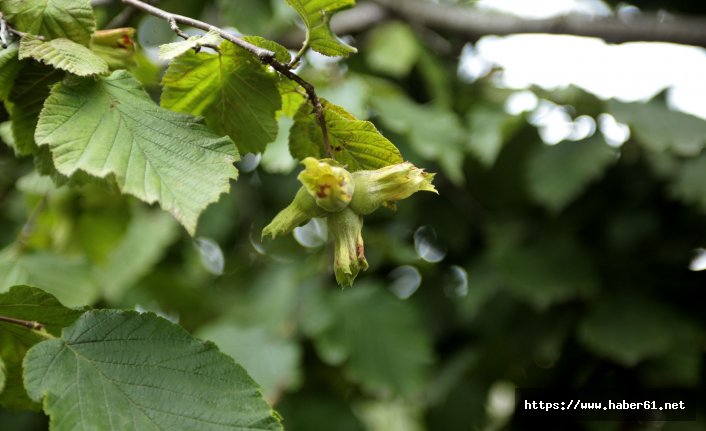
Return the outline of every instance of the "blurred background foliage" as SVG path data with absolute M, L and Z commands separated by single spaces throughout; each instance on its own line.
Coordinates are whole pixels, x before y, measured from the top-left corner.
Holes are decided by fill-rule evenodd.
M 263 155 L 247 155 L 239 164 L 241 175 L 230 193 L 206 211 L 193 240 L 166 214 L 110 190 L 93 186 L 56 188 L 50 180 L 32 173 L 32 161 L 16 158 L 7 146 L 0 148 L 0 285 L 11 270 L 68 304 L 153 310 L 214 342 L 246 368 L 284 419 L 286 430 L 387 431 L 524 429 L 512 413 L 514 387 L 705 387 L 705 360 L 704 263 L 698 259 L 706 244 L 706 121 L 669 108 L 663 93 L 644 103 L 602 100 L 577 87 L 512 89 L 503 86 L 497 68 L 470 79 L 459 71 L 459 48 L 467 41 L 392 18 L 346 36 L 360 52 L 345 62 L 309 55 L 299 72 L 315 83 L 322 96 L 375 123 L 414 164 L 439 173 L 435 180 L 440 195 L 419 194 L 401 203 L 396 213 L 381 211 L 366 219 L 364 233 L 370 270 L 360 275 L 354 287 L 343 291 L 334 284 L 325 223 L 315 221 L 296 230 L 295 236 L 260 242 L 260 229 L 294 196 L 298 166 L 286 149 L 291 117 L 281 116 L 279 137 Z M 277 40 L 291 40 L 296 16 L 281 0 L 193 1 L 162 0 L 161 8 Z M 166 23 L 136 14 L 125 22 L 136 27 L 141 50 L 134 72 L 157 99 L 163 65 L 156 60 L 155 48 L 175 38 Z M 697 422 L 637 424 L 576 422 L 565 430 L 704 430 L 704 407 Z M 541 137 L 541 109 L 560 107 L 570 118 L 575 132 L 548 146 Z M 39 414 L 0 411 L 0 428 L 9 430 L 42 429 L 47 425 Z M 617 140 L 596 125 L 603 118 L 628 125 L 630 133 Z M 108 2 L 97 9 L 100 29 L 121 13 L 122 6 Z M 671 7 L 680 12 L 699 11 L 701 2 L 652 2 L 649 7 Z M 529 108 L 515 109 L 513 102 L 530 97 Z M 11 140 L 0 125 L 0 139 Z

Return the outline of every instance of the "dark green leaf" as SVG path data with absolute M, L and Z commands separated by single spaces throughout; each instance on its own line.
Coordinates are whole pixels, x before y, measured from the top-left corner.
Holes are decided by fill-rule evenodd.
M 264 394 L 268 399 L 274 399 L 285 390 L 292 389 L 299 382 L 300 348 L 294 341 L 270 333 L 260 326 L 246 327 L 230 323 L 224 322 L 211 325 L 201 329 L 197 335 L 201 338 L 212 341 L 225 353 L 232 357 L 262 386 Z
M 578 142 L 563 142 L 553 146 L 542 146 L 529 161 L 528 174 L 528 188 L 536 200 L 554 212 L 560 211 L 572 201 L 592 182 L 599 178 L 608 167 L 617 159 L 615 150 L 609 147 L 598 135 Z
M 0 321 L 0 363 L 5 362 L 5 390 L 3 391 L 0 383 L 0 405 L 13 409 L 39 409 L 37 405 L 28 398 L 22 380 L 22 361 L 27 350 L 33 345 L 46 339 L 46 335 L 41 335 L 42 332 L 58 336 L 62 328 L 72 324 L 83 312 L 79 310 L 72 310 L 65 307 L 52 296 L 37 288 L 26 286 L 14 286 L 8 292 L 0 294 L 0 316 L 8 317 L 41 323 L 45 328 L 41 331 L 32 330 L 19 326 Z
M 62 338 L 46 341 L 33 347 L 24 360 L 24 380 L 29 394 L 36 401 L 43 400 L 45 412 L 50 416 L 53 430 L 58 431 L 84 429 L 117 430 L 131 429 L 138 430 L 282 430 L 279 420 L 260 394 L 259 386 L 231 358 L 218 351 L 215 345 L 197 340 L 179 327 L 153 314 L 104 310 L 87 312 L 73 325 L 63 331 Z
M 14 80 L 20 68 L 20 64 L 18 60 L 18 43 L 13 43 L 3 50 L 0 46 L 0 101 L 4 101 L 9 95 L 14 84 Z
M 355 288 L 331 294 L 329 306 L 333 309 L 334 320 L 314 336 L 317 348 L 323 359 L 330 364 L 344 364 L 344 369 L 350 378 L 360 383 L 368 390 L 374 392 L 390 392 L 402 395 L 411 395 L 420 388 L 424 382 L 428 364 L 431 360 L 431 351 L 430 340 L 421 326 L 414 309 L 377 287 L 357 286 Z
M 22 62 L 22 66 L 6 104 L 7 109 L 11 117 L 15 148 L 19 155 L 29 155 L 35 153 L 37 149 L 34 136 L 39 114 L 43 106 L 45 99 L 49 96 L 50 86 L 62 78 L 63 72 L 39 64 L 28 62 Z
M 516 244 L 509 245 L 494 244 L 491 254 L 488 271 L 494 276 L 489 280 L 497 288 L 505 289 L 540 310 L 546 309 L 551 305 L 568 301 L 578 298 L 589 298 L 598 290 L 599 284 L 588 256 L 575 244 L 567 238 L 544 238 L 541 242 L 524 245 Z

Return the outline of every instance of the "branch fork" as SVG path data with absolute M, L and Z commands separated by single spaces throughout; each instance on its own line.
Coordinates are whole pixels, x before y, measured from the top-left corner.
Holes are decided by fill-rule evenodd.
M 269 50 L 258 47 L 222 29 L 202 21 L 180 15 L 170 13 L 139 0 L 121 0 L 125 4 L 167 21 L 173 31 L 182 38 L 187 39 L 188 35 L 179 29 L 178 24 L 183 24 L 209 32 L 210 31 L 218 33 L 222 38 L 246 50 L 258 58 L 262 63 L 270 66 L 277 72 L 301 86 L 306 92 L 309 101 L 313 107 L 313 112 L 316 117 L 322 131 L 323 140 L 328 157 L 333 157 L 325 121 L 324 108 L 317 95 L 313 85 L 291 71 L 292 67 L 298 62 L 308 46 L 306 42 L 293 61 L 288 64 L 280 63 L 275 57 L 275 53 Z

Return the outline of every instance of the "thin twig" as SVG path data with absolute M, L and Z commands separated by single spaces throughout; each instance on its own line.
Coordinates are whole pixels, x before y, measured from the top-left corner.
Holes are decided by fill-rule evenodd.
M 503 35 L 527 33 L 562 34 L 601 38 L 612 43 L 639 41 L 669 42 L 700 46 L 706 46 L 706 19 L 699 17 L 643 13 L 630 17 L 613 16 L 597 17 L 578 15 L 569 15 L 539 19 L 526 19 L 506 14 L 497 14 L 487 13 L 477 8 L 441 2 L 434 2 L 418 0 L 372 0 L 393 14 L 399 16 L 410 22 L 414 22 L 420 25 L 476 38 L 487 35 Z
M 316 117 L 321 129 L 325 149 L 328 157 L 333 158 L 333 152 L 330 143 L 326 125 L 323 105 L 317 95 L 313 85 L 291 71 L 289 65 L 281 63 L 275 58 L 275 53 L 269 50 L 258 47 L 222 29 L 202 21 L 180 15 L 170 13 L 139 0 L 122 0 L 123 3 L 162 19 L 166 20 L 177 34 L 183 37 L 179 32 L 177 24 L 182 24 L 210 32 L 216 32 L 224 39 L 246 50 L 258 58 L 262 63 L 270 66 L 279 73 L 300 85 L 306 92 L 309 100 L 313 107 L 313 112 Z
M 169 24 L 171 29 L 180 37 L 186 40 L 187 39 L 189 38 L 189 35 L 183 32 L 179 27 L 174 17 L 171 17 L 167 20 Z
M 38 322 L 19 319 L 14 318 L 5 316 L 0 316 L 0 322 L 3 322 L 12 324 L 22 326 L 28 329 L 35 330 L 42 330 L 44 327 L 44 325 Z
M 207 31 L 212 31 L 216 32 L 223 38 L 252 53 L 262 60 L 262 59 L 275 56 L 274 52 L 256 46 L 224 30 L 207 23 L 188 17 L 170 13 L 139 0 L 122 0 L 122 2 L 171 23 L 171 21 Z
M 297 67 L 302 58 L 306 53 L 310 47 L 310 39 L 309 32 L 307 32 L 306 38 L 302 44 L 301 48 L 293 58 L 287 66 L 289 69 L 293 69 Z
M 278 72 L 284 76 L 300 85 L 306 92 L 309 100 L 313 107 L 313 112 L 318 122 L 322 132 L 324 147 L 328 158 L 333 158 L 333 151 L 330 143 L 326 125 L 324 108 L 314 89 L 313 85 L 291 71 L 287 65 L 278 62 L 274 57 L 263 59 L 264 63 L 269 65 Z

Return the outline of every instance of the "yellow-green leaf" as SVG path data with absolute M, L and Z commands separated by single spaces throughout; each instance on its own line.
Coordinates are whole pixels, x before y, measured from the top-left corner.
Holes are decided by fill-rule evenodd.
M 89 76 L 105 74 L 109 71 L 108 64 L 100 57 L 92 51 L 84 46 L 65 38 L 59 38 L 46 41 L 41 40 L 35 36 L 27 34 L 23 37 L 20 44 L 19 53 L 19 59 L 32 58 L 49 66 L 66 71 L 78 76 Z
M 402 163 L 403 159 L 398 149 L 376 129 L 371 122 L 357 119 L 341 107 L 322 100 L 325 111 L 325 117 L 329 141 L 332 149 L 334 159 L 343 165 L 351 172 L 360 170 L 375 169 L 394 164 Z M 324 158 L 328 157 L 323 140 L 322 132 L 309 104 L 303 104 L 295 116 L 295 122 L 290 132 L 290 150 L 293 156 L 302 160 L 307 157 Z
M 95 29 L 95 20 L 90 0 L 3 0 L 0 4 L 0 10 L 8 21 L 18 30 L 36 35 L 40 35 L 47 39 L 66 38 L 83 45 L 87 46 Z
M 219 45 L 221 41 L 220 35 L 215 31 L 211 31 L 203 35 L 189 37 L 187 40 L 180 41 L 161 45 L 159 48 L 159 58 L 166 60 L 170 60 L 179 56 L 193 49 L 209 45 Z
M 208 125 L 219 133 L 224 133 L 231 137 L 242 153 L 250 152 L 255 153 L 264 151 L 266 145 L 275 140 L 278 130 L 275 114 L 281 107 L 281 99 L 278 91 L 276 78 L 251 54 L 229 42 L 220 44 L 221 54 L 216 54 L 187 52 L 172 61 L 162 81 L 164 88 L 161 99 L 161 106 L 175 111 L 204 116 Z
M 341 41 L 333 32 L 330 27 L 330 21 L 332 16 L 337 12 L 355 6 L 355 0 L 287 0 L 287 3 L 295 9 L 303 21 L 306 27 L 306 37 L 309 44 L 313 50 L 328 56 L 347 56 L 357 52 L 356 48 L 350 46 Z

